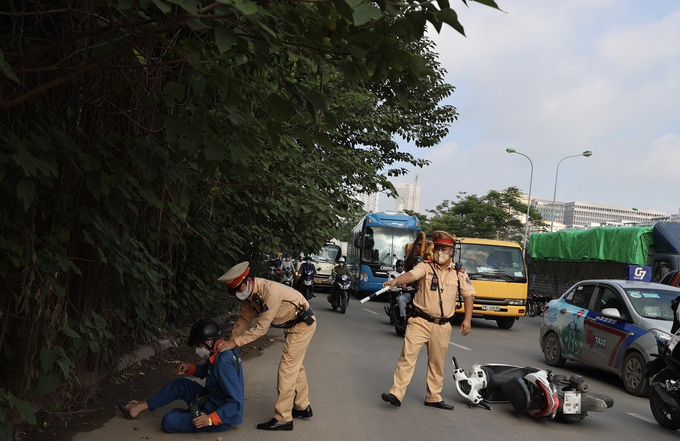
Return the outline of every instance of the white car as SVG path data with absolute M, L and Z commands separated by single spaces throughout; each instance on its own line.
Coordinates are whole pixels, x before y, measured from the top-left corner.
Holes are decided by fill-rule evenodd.
M 649 392 L 650 382 L 643 374 L 646 363 L 650 361 L 651 355 L 657 353 L 656 336 L 669 341 L 674 312 L 671 308 L 671 301 L 680 295 L 680 288 L 654 283 L 603 279 L 581 281 L 574 285 L 558 299 L 549 302 L 541 324 L 539 341 L 546 363 L 551 366 L 561 367 L 567 360 L 576 361 L 618 374 L 622 378 L 626 392 L 644 397 Z

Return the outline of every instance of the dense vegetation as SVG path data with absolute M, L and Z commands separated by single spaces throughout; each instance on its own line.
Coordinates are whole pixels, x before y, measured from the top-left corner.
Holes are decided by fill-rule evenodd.
M 434 2 L 247 0 L 6 0 L 0 12 L 0 144 L 0 293 L 0 437 L 8 437 L 17 418 L 36 421 L 26 402 L 59 411 L 88 398 L 88 384 L 114 366 L 116 355 L 140 342 L 184 325 L 187 320 L 232 307 L 215 280 L 231 263 L 250 258 L 256 267 L 269 249 L 315 249 L 336 231 L 338 224 L 358 208 L 351 194 L 391 188 L 388 178 L 405 172 L 398 164 L 424 165 L 424 161 L 400 151 L 392 138 L 397 134 L 423 148 L 436 145 L 457 115 L 454 108 L 438 104 L 454 90 L 446 83 L 431 42 L 423 35 L 428 22 L 437 30 L 447 24 L 464 33 L 448 0 Z M 496 8 L 493 0 L 476 1 Z

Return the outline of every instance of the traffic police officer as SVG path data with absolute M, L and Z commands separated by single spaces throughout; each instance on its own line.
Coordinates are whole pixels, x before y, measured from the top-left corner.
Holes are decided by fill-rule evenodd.
M 309 399 L 309 390 L 303 360 L 316 328 L 314 313 L 306 299 L 297 291 L 292 288 L 274 281 L 253 277 L 248 262 L 241 262 L 230 269 L 217 280 L 226 285 L 230 294 L 235 295 L 241 302 L 239 316 L 232 332 L 232 339 L 217 346 L 220 351 L 247 344 L 266 334 L 270 326 L 284 328 L 285 340 L 282 357 L 279 365 L 277 382 L 278 396 L 275 406 L 275 415 L 270 421 L 257 425 L 257 429 L 266 430 L 293 430 L 293 417 L 310 418 L 313 414 Z M 257 325 L 249 330 L 251 322 L 257 314 Z
M 393 289 L 395 285 L 406 285 L 417 280 L 419 289 L 413 299 L 413 317 L 409 318 L 400 359 L 395 370 L 393 384 L 388 393 L 382 393 L 382 399 L 395 406 L 400 406 L 407 387 L 411 380 L 419 352 L 425 344 L 428 350 L 427 391 L 424 405 L 452 411 L 453 406 L 444 402 L 440 394 L 443 387 L 445 357 L 447 352 L 452 331 L 451 321 L 455 312 L 457 292 L 460 292 L 464 299 L 465 316 L 461 326 L 461 332 L 463 336 L 470 334 L 473 305 L 473 295 L 475 291 L 463 268 L 457 271 L 452 260 L 453 250 L 455 242 L 453 236 L 444 231 L 436 231 L 431 234 L 434 247 L 434 260 L 418 263 L 412 270 L 384 283 L 383 286 Z

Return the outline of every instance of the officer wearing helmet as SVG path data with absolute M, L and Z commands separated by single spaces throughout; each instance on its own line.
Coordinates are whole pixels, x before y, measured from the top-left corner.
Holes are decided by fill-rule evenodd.
M 200 365 L 183 362 L 178 363 L 174 371 L 176 375 L 190 375 L 205 379 L 205 386 L 184 377 L 173 380 L 146 401 L 125 404 L 120 399 L 117 403 L 126 418 L 134 419 L 145 410 L 154 410 L 177 400 L 182 400 L 190 406 L 190 411 L 171 411 L 165 414 L 161 423 L 164 430 L 169 433 L 214 432 L 226 431 L 233 425 L 239 424 L 243 421 L 244 399 L 244 380 L 240 356 L 236 348 L 220 353 L 215 352 L 217 344 L 222 341 L 220 337 L 221 331 L 219 325 L 212 319 L 203 319 L 194 324 L 189 335 L 188 346 L 196 346 L 196 351 L 199 356 L 208 358 Z
M 464 299 L 465 316 L 461 325 L 462 336 L 468 335 L 471 328 L 474 289 L 463 268 L 458 270 L 452 260 L 455 241 L 452 235 L 444 231 L 436 231 L 432 234 L 433 250 L 433 259 L 419 263 L 410 271 L 406 272 L 395 279 L 389 280 L 382 285 L 391 289 L 396 285 L 410 284 L 417 281 L 418 289 L 413 299 L 413 313 L 408 322 L 401 355 L 394 374 L 393 384 L 388 393 L 382 393 L 382 399 L 394 406 L 400 406 L 407 387 L 411 380 L 419 353 L 423 346 L 427 346 L 428 357 L 426 406 L 452 411 L 453 406 L 444 402 L 440 394 L 443 387 L 444 362 L 449 345 L 452 329 L 452 321 L 456 307 L 456 298 L 459 293 Z
M 266 334 L 270 326 L 283 328 L 286 340 L 279 365 L 277 386 L 278 396 L 275 406 L 274 417 L 267 422 L 256 425 L 259 430 L 293 430 L 293 419 L 297 417 L 310 418 L 313 414 L 309 399 L 309 388 L 303 363 L 306 352 L 316 329 L 316 318 L 307 300 L 296 290 L 280 283 L 265 279 L 254 277 L 247 262 L 241 262 L 230 269 L 217 280 L 226 285 L 229 293 L 236 296 L 241 302 L 239 316 L 234 326 L 230 340 L 221 342 L 217 349 L 221 351 L 248 344 Z M 259 316 L 254 328 L 249 327 L 255 316 Z

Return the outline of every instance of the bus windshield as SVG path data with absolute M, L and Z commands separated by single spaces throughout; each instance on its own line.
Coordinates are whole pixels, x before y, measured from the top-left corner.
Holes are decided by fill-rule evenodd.
M 469 244 L 462 244 L 461 264 L 470 276 L 479 275 L 504 274 L 512 278 L 526 278 L 525 267 L 520 249 L 516 248 L 491 245 Z
M 416 237 L 418 232 L 417 230 L 407 230 L 402 228 L 382 227 L 374 227 L 367 230 L 362 261 L 368 263 L 376 263 L 390 265 L 394 265 L 398 259 L 405 259 L 406 245 L 412 243 Z

